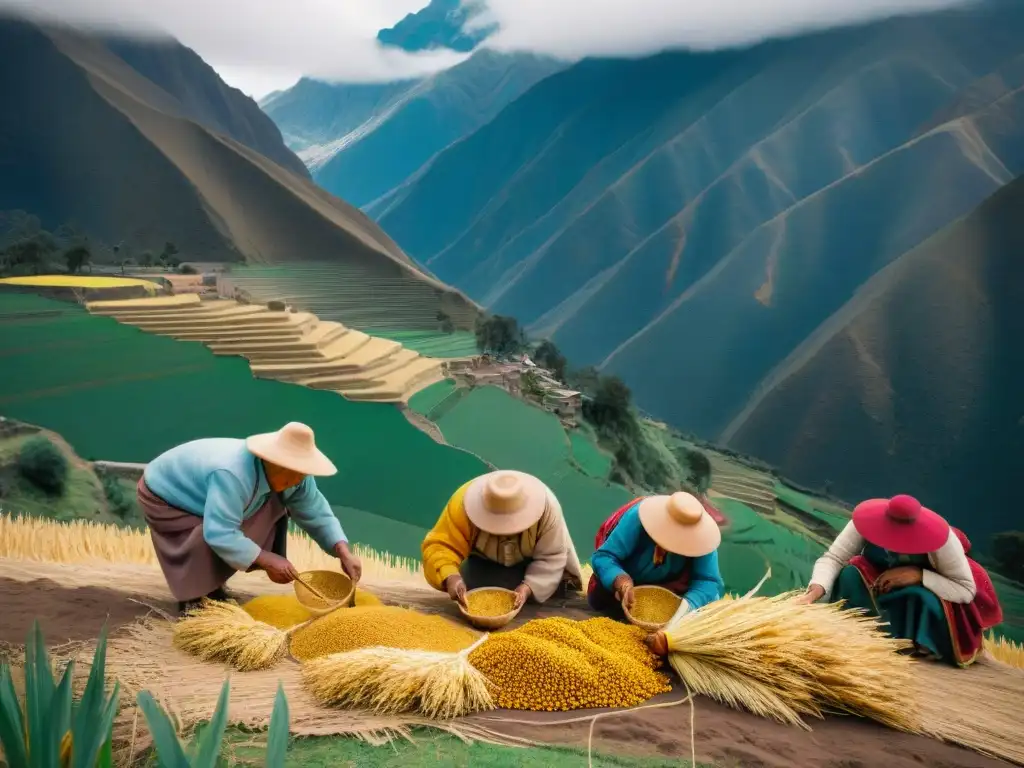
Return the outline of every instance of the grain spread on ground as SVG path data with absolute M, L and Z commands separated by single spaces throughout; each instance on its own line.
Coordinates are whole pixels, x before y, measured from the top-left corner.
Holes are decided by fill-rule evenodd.
M 632 618 L 638 621 L 653 624 L 663 624 L 668 622 L 678 609 L 681 603 L 681 599 L 672 593 L 660 588 L 651 588 L 637 587 L 634 591 L 635 601 L 630 611 Z
M 666 676 L 656 671 L 661 662 L 643 643 L 645 633 L 642 629 L 603 618 L 578 621 L 557 617 L 531 621 L 516 630 L 493 634 L 470 655 L 470 662 L 496 686 L 495 702 L 499 707 L 524 710 L 557 711 L 601 707 L 627 707 L 637 705 L 671 688 Z
M 311 619 L 313 615 L 299 601 L 295 595 L 265 595 L 254 598 L 246 603 L 241 607 L 253 618 L 279 629 L 288 629 Z
M 506 591 L 495 589 L 481 589 L 466 595 L 467 611 L 471 616 L 494 617 L 503 616 L 515 609 L 515 594 Z
M 301 661 L 372 646 L 379 646 L 409 650 L 456 652 L 469 647 L 479 635 L 475 632 L 440 616 L 424 614 L 408 609 L 390 606 L 366 606 L 338 609 L 296 631 L 292 637 L 290 649 L 292 656 Z

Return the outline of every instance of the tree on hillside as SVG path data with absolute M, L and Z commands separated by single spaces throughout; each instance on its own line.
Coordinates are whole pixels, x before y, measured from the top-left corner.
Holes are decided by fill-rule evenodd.
M 64 255 L 65 261 L 67 265 L 67 269 L 70 274 L 77 274 L 82 268 L 91 261 L 91 253 L 87 245 L 82 244 L 73 246 L 66 251 Z
M 584 402 L 583 409 L 584 417 L 600 429 L 621 431 L 635 425 L 635 419 L 631 411 L 631 391 L 621 379 L 615 376 L 601 377 L 591 398 Z
M 687 484 L 699 494 L 705 494 L 711 485 L 712 469 L 710 461 L 706 455 L 700 451 L 690 450 L 686 456 Z
M 1024 584 L 1024 532 L 1018 531 L 1007 531 L 995 535 L 993 538 L 992 555 L 1001 574 L 1020 583 Z
M 440 308 L 436 314 L 436 319 L 439 324 L 440 330 L 445 333 L 454 333 L 455 327 L 449 314 Z
M 161 260 L 165 262 L 169 262 L 173 259 L 175 259 L 179 253 L 177 246 L 172 241 L 167 241 L 161 253 Z
M 56 243 L 50 234 L 44 231 L 40 231 L 32 235 L 18 240 L 10 244 L 4 249 L 2 261 L 6 270 L 19 273 L 39 274 L 46 266 L 48 258 L 56 249 Z
M 599 386 L 601 379 L 600 373 L 592 366 L 573 371 L 567 374 L 567 383 L 575 389 L 589 396 L 593 396 Z
M 139 264 L 145 267 L 149 267 L 153 266 L 154 262 L 154 256 L 151 250 L 144 250 L 141 254 L 139 258 Z
M 551 371 L 558 380 L 564 382 L 566 381 L 566 375 L 567 361 L 553 342 L 549 340 L 543 340 L 533 353 L 533 359 L 539 365 Z
M 475 329 L 477 347 L 481 352 L 502 357 L 512 356 L 523 349 L 525 339 L 516 319 L 512 317 L 495 315 L 478 318 Z

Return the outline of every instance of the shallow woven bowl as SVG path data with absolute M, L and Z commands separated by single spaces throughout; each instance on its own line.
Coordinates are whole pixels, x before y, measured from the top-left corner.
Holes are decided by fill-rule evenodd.
M 504 627 L 516 617 L 522 608 L 522 606 L 507 613 L 499 616 L 479 616 L 470 613 L 459 604 L 458 605 L 459 610 L 471 624 L 481 629 L 490 630 L 495 630 Z M 476 589 L 470 590 L 466 593 L 468 602 L 468 596 L 476 592 L 491 591 L 503 592 L 512 595 L 516 594 L 511 590 L 497 587 L 481 587 Z
M 297 599 L 312 615 L 317 617 L 325 615 L 341 607 L 349 607 L 353 604 L 355 595 L 355 586 L 350 577 L 339 571 L 321 571 L 306 571 L 299 575 L 305 580 L 314 581 L 310 577 L 315 575 L 327 583 L 319 583 L 313 584 L 326 596 L 331 597 L 338 596 L 336 600 L 326 604 L 296 580 L 293 585 Z
M 635 618 L 630 614 L 628 610 L 623 606 L 624 613 L 629 622 L 648 631 L 656 631 L 664 628 L 668 624 L 668 620 L 662 623 L 645 622 Z M 649 594 L 655 591 L 667 592 L 673 596 L 677 601 L 677 608 L 682 599 L 677 595 L 666 588 L 654 585 L 644 585 L 634 587 L 634 596 L 637 601 L 641 600 L 641 596 L 645 591 Z

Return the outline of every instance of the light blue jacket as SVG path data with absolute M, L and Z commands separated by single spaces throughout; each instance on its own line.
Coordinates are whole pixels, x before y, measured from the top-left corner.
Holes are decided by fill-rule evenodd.
M 262 548 L 241 532 L 241 523 L 254 515 L 267 500 L 271 492 L 261 461 L 246 448 L 244 439 L 212 438 L 192 441 L 168 450 L 149 463 L 144 474 L 144 480 L 151 492 L 172 506 L 203 518 L 203 537 L 215 553 L 237 570 L 244 571 L 252 565 Z M 337 543 L 347 540 L 340 523 L 312 477 L 306 477 L 302 483 L 281 494 L 293 520 L 326 552 L 332 554 Z
M 627 573 L 636 585 L 659 585 L 672 581 L 681 575 L 687 563 L 691 564 L 689 587 L 682 596 L 694 610 L 723 597 L 724 584 L 720 574 L 717 550 L 698 558 L 689 558 L 668 552 L 660 565 L 654 563 L 655 543 L 643 528 L 640 520 L 638 502 L 621 517 L 609 536 L 591 558 L 592 567 L 599 581 L 610 592 L 617 576 Z

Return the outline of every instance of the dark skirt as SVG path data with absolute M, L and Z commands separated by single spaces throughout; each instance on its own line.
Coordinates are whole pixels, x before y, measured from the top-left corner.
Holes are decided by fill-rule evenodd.
M 898 588 L 887 594 L 875 595 L 869 589 L 861 572 L 856 566 L 848 565 L 841 571 L 832 595 L 832 601 L 845 600 L 846 607 L 862 609 L 872 615 L 879 616 L 888 623 L 888 631 L 891 636 L 912 641 L 918 646 L 952 663 L 954 658 L 950 629 L 941 599 L 929 590 L 919 585 Z
M 142 478 L 137 487 L 137 498 L 146 518 L 158 560 L 171 592 L 178 601 L 184 602 L 207 596 L 224 585 L 237 571 L 217 555 L 203 538 L 203 518 L 171 506 L 150 491 Z M 254 515 L 241 524 L 242 533 L 262 548 L 286 557 L 288 518 L 287 510 L 278 499 L 277 494 L 271 494 Z

